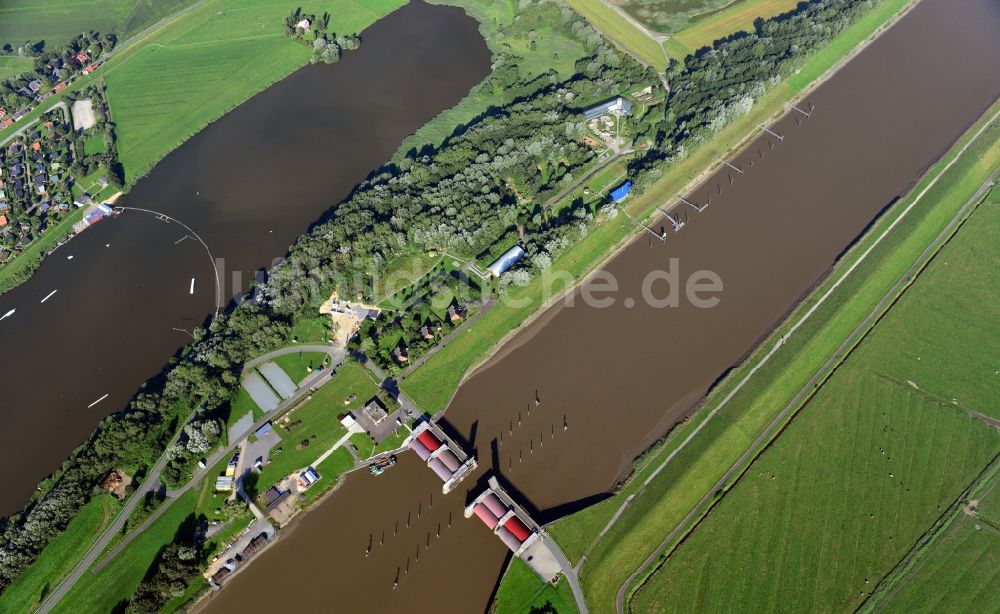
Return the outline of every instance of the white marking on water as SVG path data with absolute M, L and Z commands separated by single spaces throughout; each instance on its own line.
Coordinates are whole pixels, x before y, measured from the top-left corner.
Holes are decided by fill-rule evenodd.
M 106 394 L 101 397 L 89 405 L 88 405 L 87 409 L 91 408 L 99 403 L 105 399 L 110 395 Z

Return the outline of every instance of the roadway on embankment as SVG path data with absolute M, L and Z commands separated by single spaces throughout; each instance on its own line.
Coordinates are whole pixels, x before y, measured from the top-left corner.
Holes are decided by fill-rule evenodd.
M 861 323 L 856 326 L 827 360 L 814 374 L 717 482 L 709 489 L 698 503 L 629 577 L 619 588 L 616 597 L 616 612 L 624 614 L 626 596 L 635 580 L 684 534 L 695 528 L 706 513 L 722 497 L 717 497 L 718 492 L 732 487 L 740 477 L 786 423 L 822 386 L 913 282 L 941 248 L 954 234 L 964 220 L 994 186 L 1000 169 L 993 172 L 910 266 L 881 298 Z M 814 314 L 848 276 L 852 273 L 907 214 L 911 211 L 981 135 L 1000 115 L 998 111 L 980 129 L 952 161 L 945 166 L 901 214 L 819 300 L 778 342 L 772 349 L 737 385 L 710 414 L 709 418 L 723 408 L 755 375 L 760 368 L 780 349 L 791 335 Z M 688 437 L 645 481 L 647 485 L 707 423 L 707 418 Z M 616 516 L 605 530 L 618 520 Z
M 42 603 L 37 612 L 43 614 L 49 613 L 91 566 L 121 530 L 127 520 L 146 493 L 161 488 L 160 476 L 170 457 L 168 452 L 181 434 L 180 429 L 151 470 L 149 475 L 126 503 L 119 514 L 60 585 L 53 590 Z M 126 537 L 94 567 L 93 573 L 97 573 L 168 510 L 174 502 L 203 479 L 214 466 L 237 447 L 244 437 L 240 437 L 214 453 L 206 460 L 204 468 L 197 471 L 181 488 L 168 491 L 168 496 L 154 513 Z M 331 380 L 331 369 L 317 371 L 305 380 L 293 396 L 285 400 L 253 424 L 244 435 L 256 430 L 293 407 L 314 388 L 323 386 Z M 248 362 L 245 368 L 249 368 L 264 361 L 281 355 L 303 351 L 324 351 L 333 358 L 337 349 L 330 346 L 302 345 L 276 350 Z

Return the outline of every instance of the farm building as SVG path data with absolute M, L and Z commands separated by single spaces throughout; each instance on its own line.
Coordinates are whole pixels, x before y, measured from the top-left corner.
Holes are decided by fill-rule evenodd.
M 489 266 L 487 269 L 494 277 L 499 277 L 508 270 L 525 255 L 524 251 L 518 244 L 508 250 Z
M 584 111 L 584 117 L 588 120 L 607 114 L 624 115 L 629 115 L 631 111 L 633 104 L 629 99 L 619 96 Z
M 612 200 L 616 203 L 622 202 L 630 193 L 632 185 L 631 181 L 626 181 L 626 182 L 611 192 L 610 196 Z

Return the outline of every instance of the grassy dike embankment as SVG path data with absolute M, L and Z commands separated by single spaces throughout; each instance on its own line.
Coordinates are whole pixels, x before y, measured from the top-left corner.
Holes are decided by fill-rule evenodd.
M 613 609 L 616 589 L 683 520 L 734 466 L 738 471 L 716 494 L 716 499 L 693 519 L 696 523 L 744 471 L 755 456 L 741 464 L 740 457 L 817 374 L 828 377 L 825 364 L 832 355 L 849 350 L 841 347 L 966 203 L 1000 162 L 1000 128 L 994 123 L 987 126 L 986 118 L 995 117 L 1000 104 L 996 105 L 925 175 L 908 196 L 892 207 L 844 257 L 832 273 L 791 315 L 751 357 L 714 389 L 701 409 L 644 457 L 631 481 L 614 497 L 555 523 L 549 530 L 575 562 L 587 554 L 581 577 L 590 605 L 599 612 Z M 634 494 L 618 522 L 597 538 L 612 516 Z M 672 542 L 676 544 L 688 533 L 681 531 Z M 755 376 L 743 383 L 745 376 L 753 371 Z M 775 347 L 794 329 L 779 349 Z
M 694 186 L 716 169 L 717 157 L 726 157 L 756 136 L 757 124 L 769 122 L 783 113 L 786 104 L 807 92 L 836 70 L 862 42 L 874 36 L 914 0 L 885 0 L 832 41 L 830 47 L 814 54 L 793 77 L 775 87 L 756 103 L 751 112 L 722 129 L 713 141 L 703 146 L 681 162 L 664 170 L 663 175 L 642 194 L 627 202 L 625 209 L 637 219 L 649 218 L 658 207 L 674 199 L 661 196 L 682 192 Z M 432 413 L 445 408 L 460 384 L 474 369 L 481 365 L 506 341 L 550 305 L 562 299 L 563 294 L 546 299 L 544 283 L 537 277 L 527 286 L 510 290 L 512 301 L 502 302 L 475 325 L 476 335 L 463 335 L 444 348 L 408 377 L 400 386 L 423 409 Z M 604 224 L 596 227 L 589 235 L 566 250 L 552 265 L 553 279 L 568 274 L 579 281 L 611 259 L 638 235 L 634 227 L 623 228 L 615 224 Z M 804 82 L 802 74 L 816 76 Z M 832 47 L 849 51 L 829 52 Z

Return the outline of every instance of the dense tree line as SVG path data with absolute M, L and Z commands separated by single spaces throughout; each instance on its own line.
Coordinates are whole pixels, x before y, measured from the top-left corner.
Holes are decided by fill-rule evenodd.
M 204 536 L 204 520 L 196 521 L 189 519 L 178 533 L 174 541 L 165 547 L 145 577 L 140 583 L 125 610 L 127 614 L 153 614 L 160 611 L 167 602 L 184 594 L 193 581 L 197 580 L 203 563 L 201 535 Z
M 770 87 L 779 82 L 798 66 L 806 54 L 825 44 L 875 4 L 874 0 L 812 0 L 800 4 L 796 9 L 768 20 L 756 19 L 753 32 L 740 32 L 715 42 L 712 47 L 702 49 L 686 58 L 683 63 L 672 62 L 668 74 L 670 89 L 665 116 L 655 127 L 655 145 L 633 170 L 651 169 L 662 161 L 682 158 L 728 123 L 749 111 L 751 107 Z
M 578 202 L 558 211 L 545 211 L 539 204 L 572 181 L 573 173 L 592 160 L 593 153 L 581 144 L 583 107 L 650 81 L 650 73 L 606 43 L 588 24 L 559 2 L 520 3 L 561 11 L 559 25 L 583 43 L 589 54 L 577 63 L 577 75 L 561 82 L 554 75 L 526 80 L 512 66 L 514 57 L 498 54 L 487 87 L 509 87 L 521 95 L 513 103 L 493 109 L 461 128 L 438 149 L 415 152 L 397 164 L 378 170 L 292 247 L 285 261 L 271 270 L 268 278 L 228 314 L 218 316 L 160 376 L 147 384 L 125 410 L 103 421 L 93 436 L 44 484 L 30 505 L 7 523 L 0 544 L 0 590 L 11 582 L 85 503 L 99 479 L 114 467 L 149 468 L 195 407 L 195 417 L 174 449 L 178 476 L 216 436 L 208 423 L 221 418 L 237 388 L 241 364 L 287 340 L 292 324 L 336 290 L 343 297 L 372 298 L 373 277 L 383 272 L 389 260 L 409 250 L 445 250 L 472 258 L 490 248 L 499 238 L 520 232 L 529 257 L 503 281 L 524 283 L 532 270 L 543 269 L 564 249 L 588 231 L 598 213 Z M 655 129 L 655 145 L 632 170 L 639 186 L 654 177 L 656 165 L 681 154 L 684 147 L 693 147 L 743 108 L 745 97 L 754 98 L 798 56 L 828 40 L 871 2 L 864 0 L 816 0 L 787 15 L 757 23 L 755 32 L 721 41 L 670 69 L 671 91 L 666 113 Z

